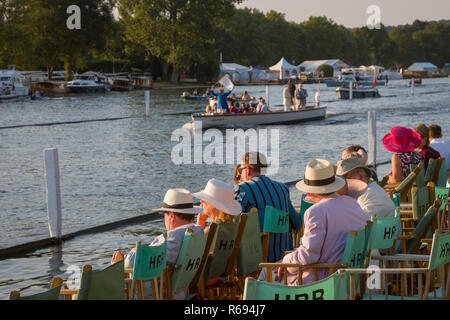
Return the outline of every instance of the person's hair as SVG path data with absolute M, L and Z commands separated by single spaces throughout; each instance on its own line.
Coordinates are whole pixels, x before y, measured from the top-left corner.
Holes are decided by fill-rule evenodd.
M 233 177 L 234 186 L 235 185 L 239 184 L 240 178 L 240 172 L 237 170 L 239 169 L 241 165 L 239 164 L 235 167 Z
M 243 162 L 246 166 L 251 168 L 255 173 L 261 173 L 261 168 L 266 168 L 268 163 L 264 163 L 266 160 L 265 156 L 258 152 L 248 152 L 244 154 L 243 158 Z M 250 162 L 251 159 L 254 162 L 255 154 L 256 156 L 256 163 L 251 163 Z M 251 157 L 252 159 L 249 158 Z
M 429 145 L 429 131 L 428 127 L 424 124 L 422 124 L 424 123 L 420 124 L 413 130 L 415 131 L 420 134 L 420 135 L 422 139 L 426 139 L 426 142 L 424 146 L 425 147 Z
M 362 146 L 358 145 L 352 145 L 342 150 L 342 152 L 351 153 L 356 153 L 360 150 L 365 151 L 363 152 L 367 154 L 367 152 Z
M 221 211 L 217 209 L 217 219 L 223 222 L 227 222 L 228 223 L 233 221 L 235 217 L 235 216 L 230 215 Z
M 428 127 L 429 131 L 429 137 L 433 138 L 440 138 L 442 135 L 441 127 L 438 125 L 432 124 Z
M 174 212 L 175 216 L 176 216 L 180 219 L 184 221 L 190 222 L 194 221 L 194 219 L 196 215 L 194 214 L 187 214 L 176 212 Z

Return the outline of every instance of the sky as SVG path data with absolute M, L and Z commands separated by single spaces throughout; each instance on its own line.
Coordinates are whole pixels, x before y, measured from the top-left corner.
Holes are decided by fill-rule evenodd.
M 246 7 L 259 9 L 265 13 L 272 10 L 285 14 L 286 20 L 299 23 L 308 20 L 309 16 L 325 16 L 338 23 L 350 28 L 366 26 L 368 19 L 371 25 L 376 12 L 372 10 L 367 14 L 368 6 L 375 5 L 379 7 L 380 17 L 380 22 L 386 26 L 395 26 L 399 25 L 410 24 L 417 19 L 427 21 L 433 20 L 450 19 L 450 0 L 306 0 L 245 0 L 236 7 L 242 8 Z

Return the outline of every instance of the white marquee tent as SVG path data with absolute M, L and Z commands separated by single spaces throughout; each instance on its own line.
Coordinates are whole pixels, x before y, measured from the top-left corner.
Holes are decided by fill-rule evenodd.
M 298 67 L 304 67 L 306 72 L 316 72 L 317 68 L 322 65 L 325 64 L 332 66 L 334 70 L 334 76 L 337 76 L 342 68 L 348 68 L 349 66 L 341 60 L 339 59 L 330 59 L 326 60 L 308 60 L 301 63 Z
M 428 71 L 430 75 L 434 72 L 438 70 L 437 66 L 434 65 L 434 64 L 427 62 L 417 62 L 408 67 L 408 71 Z
M 222 63 L 220 66 L 220 76 L 227 74 L 229 74 L 234 83 L 235 82 L 247 82 L 250 80 L 250 76 L 249 71 L 250 73 L 252 69 L 235 63 Z
M 274 71 L 278 71 L 280 74 L 280 79 L 284 79 L 288 78 L 292 76 L 297 76 L 299 73 L 299 67 L 291 64 L 283 57 L 277 64 L 269 68 L 270 70 Z

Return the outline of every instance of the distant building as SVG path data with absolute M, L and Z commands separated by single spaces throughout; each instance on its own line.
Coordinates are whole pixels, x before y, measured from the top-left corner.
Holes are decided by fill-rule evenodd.
M 329 59 L 327 60 L 308 60 L 303 62 L 298 66 L 304 68 L 306 72 L 310 72 L 315 73 L 317 68 L 322 65 L 326 64 L 332 66 L 334 70 L 334 76 L 338 76 L 339 75 L 342 68 L 347 68 L 350 66 L 347 64 L 339 59 Z

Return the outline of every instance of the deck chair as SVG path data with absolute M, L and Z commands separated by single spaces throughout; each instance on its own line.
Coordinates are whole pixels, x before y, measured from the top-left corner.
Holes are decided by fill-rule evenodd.
M 262 231 L 262 235 L 263 257 L 264 261 L 268 261 L 268 253 L 271 234 L 278 233 L 285 233 L 289 232 L 289 213 L 281 210 L 276 209 L 270 206 L 265 206 L 265 212 Z
M 405 253 L 412 254 L 418 252 L 422 242 L 422 238 L 427 238 L 427 233 L 432 230 L 432 222 L 435 217 L 441 206 L 442 201 L 439 199 L 435 199 L 434 203 L 429 207 L 427 211 L 424 215 L 418 222 L 411 235 L 398 237 L 398 240 L 402 241 L 401 253 Z
M 11 291 L 8 299 L 11 300 L 59 300 L 60 292 L 63 284 L 63 280 L 58 277 L 53 278 L 53 279 L 49 290 L 39 293 L 27 296 L 21 296 L 20 292 L 16 291 Z
M 163 299 L 168 300 L 172 300 L 175 294 L 186 291 L 198 270 L 199 270 L 203 254 L 207 242 L 208 234 L 196 234 L 191 230 L 187 228 L 183 241 L 182 246 L 175 265 L 168 265 L 165 271 L 163 272 L 165 287 L 163 294 Z
M 445 182 L 444 185 L 439 184 L 439 185 L 436 183 L 438 182 L 441 170 L 442 168 L 442 173 L 443 171 L 445 176 L 446 174 L 446 162 L 444 158 L 432 159 L 432 157 L 429 161 L 425 176 L 426 181 L 430 182 L 434 182 L 435 184 L 439 186 L 444 186 L 445 188 Z
M 203 271 L 199 278 L 197 288 L 196 293 L 199 294 L 202 299 L 208 299 L 222 298 L 223 291 L 217 293 L 217 290 L 221 289 L 224 283 L 221 278 L 214 286 L 207 286 L 211 280 L 219 278 L 223 275 L 228 276 L 228 274 L 225 275 L 229 268 L 229 261 L 234 250 L 238 233 L 240 219 L 235 219 L 235 221 L 227 223 L 228 222 L 217 221 L 217 228 L 212 242 L 210 251 L 205 258 L 205 262 Z M 197 281 L 196 276 L 193 280 Z M 216 295 L 214 295 L 214 291 L 216 291 Z M 207 293 L 208 297 L 204 294 Z
M 251 278 L 246 278 L 243 300 L 346 300 L 346 283 L 344 274 L 334 273 L 324 280 L 301 286 L 289 286 L 276 283 L 272 283 L 264 281 L 258 281 Z
M 297 277 L 299 286 L 303 285 L 303 273 L 311 269 L 314 274 L 314 281 L 318 281 L 318 270 L 328 269 L 329 274 L 333 274 L 339 269 L 349 267 L 362 267 L 365 261 L 367 245 L 366 234 L 366 228 L 357 232 L 353 231 L 349 232 L 346 242 L 342 260 L 340 262 L 332 263 L 318 263 L 306 265 L 287 263 L 261 263 L 259 268 L 266 268 L 266 282 L 272 282 L 273 278 L 272 276 L 273 272 L 273 268 L 283 268 L 283 284 L 288 286 L 287 279 L 288 273 L 287 268 L 297 269 Z
M 448 199 L 450 195 L 450 188 L 436 187 L 434 188 L 435 196 L 436 198 L 441 200 L 442 202 L 441 206 L 439 209 L 437 221 L 438 221 L 438 227 L 439 233 L 443 232 L 444 230 L 449 231 L 450 231 L 450 227 L 448 211 Z
M 396 261 L 404 263 L 419 262 L 425 262 L 428 266 L 419 268 L 391 268 L 387 269 L 383 268 L 377 269 L 344 269 L 343 272 L 349 273 L 351 278 L 356 274 L 369 273 L 375 270 L 379 275 L 385 275 L 384 288 L 384 295 L 375 294 L 375 299 L 424 299 L 433 298 L 433 294 L 430 295 L 431 287 L 435 279 L 436 270 L 440 268 L 439 277 L 441 299 L 450 299 L 450 276 L 449 272 L 450 262 L 450 233 L 439 234 L 435 233 L 433 237 L 431 255 L 408 255 L 380 256 L 379 259 L 383 261 Z M 387 274 L 402 274 L 402 279 L 400 296 L 395 296 L 389 295 L 388 284 L 386 277 Z M 369 288 L 369 299 L 373 299 L 372 292 L 374 288 Z M 434 290 L 434 299 L 437 298 L 436 290 Z M 380 279 L 378 279 L 378 286 L 382 285 Z M 406 275 L 411 275 L 410 279 L 406 279 Z M 381 289 L 380 287 L 375 289 Z
M 134 300 L 136 289 L 138 289 L 138 300 L 144 300 L 144 286 L 143 281 L 148 280 L 152 280 L 152 296 L 153 300 L 161 300 L 164 286 L 164 275 L 162 278 L 161 276 L 166 267 L 166 253 L 167 245 L 166 240 L 167 234 L 163 233 L 164 241 L 159 246 L 154 246 L 142 245 L 141 241 L 137 241 L 133 268 L 132 269 L 132 275 L 131 294 L 130 298 Z M 127 270 L 125 271 L 130 272 L 131 270 Z
M 425 170 L 421 169 L 422 170 L 418 170 L 414 184 L 417 188 L 421 188 L 425 186 L 427 182 L 425 178 Z M 410 164 L 410 168 L 411 172 L 415 172 L 416 169 L 418 165 Z M 423 166 L 423 164 L 422 163 L 418 164 L 421 166 Z
M 441 164 L 439 170 L 437 174 L 437 178 L 435 180 L 435 185 L 438 187 L 446 187 L 447 185 L 447 170 L 450 168 L 447 168 L 447 163 L 445 159 L 446 158 L 440 158 Z
M 305 199 L 306 194 L 303 194 L 301 198 L 301 203 L 299 207 L 294 207 L 298 210 L 300 218 L 301 224 L 302 225 L 300 230 L 291 230 L 293 242 L 293 247 L 295 248 L 299 246 L 301 241 L 301 237 L 303 236 L 304 230 L 304 215 L 307 209 L 308 209 L 315 204 L 313 203 L 307 202 Z
M 77 294 L 77 300 L 124 300 L 125 296 L 125 288 L 124 261 L 123 259 L 99 271 L 93 271 L 91 265 L 84 265 L 82 271 L 80 283 L 80 288 L 76 290 L 65 289 L 61 289 L 60 294 L 64 296 L 65 300 L 71 300 L 72 294 Z
M 423 164 L 419 164 L 414 171 L 411 172 L 403 181 L 399 183 L 395 183 L 387 184 L 383 187 L 385 191 L 389 193 L 392 199 L 393 194 L 398 193 L 400 194 L 401 202 L 404 203 L 411 203 L 411 189 L 416 180 L 416 178 L 420 173 L 423 169 Z

